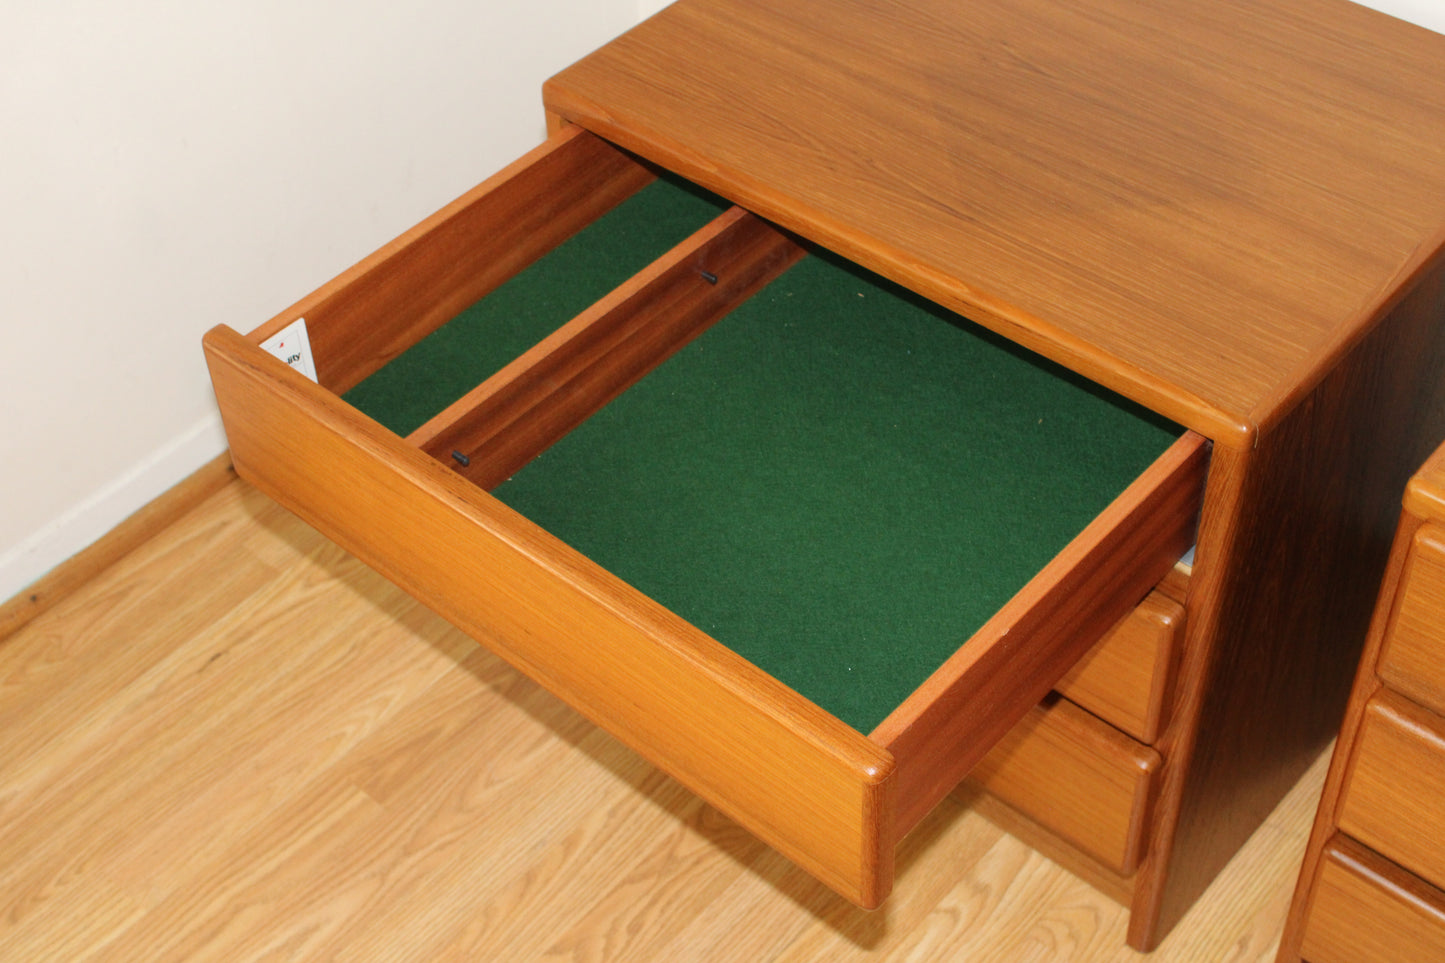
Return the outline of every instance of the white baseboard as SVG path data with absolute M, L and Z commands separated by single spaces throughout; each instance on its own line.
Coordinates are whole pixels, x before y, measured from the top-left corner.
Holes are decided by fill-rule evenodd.
M 0 555 L 0 603 L 18 594 L 56 566 L 95 542 L 127 517 L 182 480 L 225 450 L 226 441 L 219 415 L 209 416 L 164 446 L 11 549 Z

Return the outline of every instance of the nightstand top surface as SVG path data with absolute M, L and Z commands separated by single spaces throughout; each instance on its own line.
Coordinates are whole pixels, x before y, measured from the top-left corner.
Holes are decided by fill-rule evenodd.
M 1219 441 L 1243 444 L 1299 397 L 1445 242 L 1445 37 L 1342 0 L 682 0 L 554 78 L 545 90 L 549 108 Z

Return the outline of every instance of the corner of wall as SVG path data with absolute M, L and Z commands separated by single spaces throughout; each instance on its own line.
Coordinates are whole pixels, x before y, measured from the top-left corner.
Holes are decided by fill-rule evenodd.
M 47 524 L 24 541 L 0 555 L 0 603 L 20 593 L 58 565 L 83 550 L 154 498 L 156 493 L 166 491 L 226 449 L 226 442 L 219 415 L 214 413 L 154 451 L 80 503 Z

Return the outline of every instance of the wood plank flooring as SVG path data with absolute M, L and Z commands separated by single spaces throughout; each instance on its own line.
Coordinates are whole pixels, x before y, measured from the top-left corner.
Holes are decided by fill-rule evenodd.
M 87 585 L 0 643 L 0 961 L 577 961 L 954 960 L 987 961 L 1268 961 L 1273 954 L 1324 771 L 1322 758 L 1157 953 L 1143 958 L 1124 948 L 1125 910 L 994 826 L 962 795 L 948 799 L 904 842 L 894 896 L 874 914 L 855 910 L 507 666 L 240 481 L 233 481 Z

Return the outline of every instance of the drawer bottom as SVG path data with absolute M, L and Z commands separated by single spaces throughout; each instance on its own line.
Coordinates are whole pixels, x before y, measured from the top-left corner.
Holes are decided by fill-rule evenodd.
M 1065 699 L 1054 695 L 1033 709 L 974 769 L 967 784 L 989 793 L 1119 875 L 1128 876 L 1136 870 L 1142 856 L 1151 787 L 1161 759 L 1156 751 L 1135 741 Z

